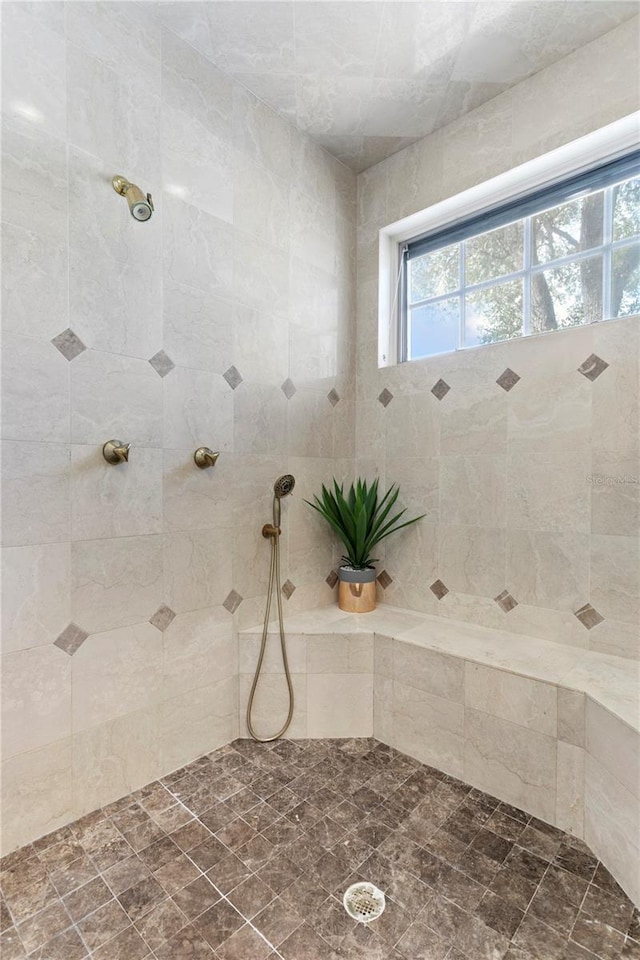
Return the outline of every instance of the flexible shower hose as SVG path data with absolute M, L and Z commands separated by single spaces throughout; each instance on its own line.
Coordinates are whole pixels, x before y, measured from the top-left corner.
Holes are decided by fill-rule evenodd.
M 274 531 L 271 537 L 271 558 L 268 590 L 264 623 L 258 660 L 249 696 L 246 721 L 250 735 L 256 741 L 262 743 L 272 742 L 282 737 L 291 723 L 294 707 L 294 694 L 288 661 L 284 628 L 280 580 L 280 551 L 279 547 L 280 533 L 279 527 L 280 519 L 278 510 L 276 516 L 276 503 L 279 509 L 279 501 L 274 498 Z M 252 722 L 252 711 L 254 698 L 265 656 L 272 595 L 275 586 L 282 657 L 289 697 L 289 707 L 286 721 L 280 730 L 272 736 L 261 737 L 255 732 Z

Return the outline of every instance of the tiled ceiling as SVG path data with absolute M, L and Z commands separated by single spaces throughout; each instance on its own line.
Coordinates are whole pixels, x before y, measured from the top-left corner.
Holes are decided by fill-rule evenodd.
M 204 0 L 200 2 L 161 2 L 156 6 L 168 26 L 329 151 L 358 172 L 455 119 L 611 29 L 638 12 L 638 3 L 618 0 L 513 0 L 507 2 L 455 0 L 343 0 L 261 0 Z

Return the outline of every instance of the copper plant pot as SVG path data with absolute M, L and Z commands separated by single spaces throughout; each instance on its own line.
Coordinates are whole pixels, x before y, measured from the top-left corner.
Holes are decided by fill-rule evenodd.
M 373 611 L 376 606 L 376 571 L 372 568 L 357 571 L 347 567 L 340 567 L 338 571 L 340 577 L 338 596 L 338 607 L 345 612 L 364 613 Z

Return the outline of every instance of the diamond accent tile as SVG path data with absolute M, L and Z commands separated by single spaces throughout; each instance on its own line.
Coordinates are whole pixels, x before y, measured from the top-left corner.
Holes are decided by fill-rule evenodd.
M 340 396 L 334 388 L 332 388 L 327 395 L 327 398 L 331 404 L 334 408 L 340 400 Z
M 392 578 L 385 569 L 377 576 L 377 580 L 381 587 L 386 590 L 389 585 L 393 582 L 393 578 Z
M 241 595 L 233 589 L 223 602 L 223 606 L 232 614 L 237 610 L 243 599 Z
M 378 397 L 379 402 L 385 407 L 390 403 L 393 398 L 393 394 L 385 387 L 382 391 Z
M 52 339 L 51 342 L 68 361 L 72 361 L 76 357 L 86 350 L 87 348 L 76 334 L 69 328 L 64 331 Z
M 295 585 L 294 585 L 288 578 L 282 586 L 282 592 L 284 596 L 288 599 L 292 596 L 296 589 Z
M 451 388 L 443 379 L 439 379 L 436 383 L 431 389 L 431 393 L 440 401 L 444 398 Z
M 332 590 L 338 582 L 339 578 L 336 572 L 333 569 L 328 575 L 325 582 L 326 582 Z
M 170 608 L 164 604 L 162 604 L 150 619 L 150 623 L 163 633 L 176 616 L 176 613 Z
M 223 373 L 224 378 L 232 389 L 235 390 L 243 380 L 241 375 L 235 366 L 232 366 Z
M 574 612 L 574 614 L 586 629 L 590 630 L 606 619 L 589 603 L 587 603 L 578 610 Z
M 163 378 L 174 369 L 175 365 L 169 356 L 165 352 L 164 350 L 159 350 L 149 361 L 150 365 L 154 368 L 161 378 Z
M 296 388 L 294 384 L 290 378 L 287 378 L 281 386 L 281 388 L 287 399 L 291 399 L 296 392 Z
M 506 589 L 493 599 L 499 605 L 503 612 L 507 613 L 516 607 L 518 603 L 508 591 Z
M 72 621 L 61 633 L 54 642 L 57 647 L 62 650 L 70 656 L 73 656 L 90 634 Z
M 449 590 L 443 582 L 439 578 L 435 582 L 430 585 L 430 589 L 439 600 L 443 599 L 449 592 Z
M 596 355 L 592 353 L 581 365 L 578 369 L 579 372 L 589 380 L 594 381 L 608 368 L 609 364 Z
M 496 383 L 508 393 L 517 383 L 521 379 L 519 375 L 509 368 L 506 368 L 504 372 L 497 378 Z

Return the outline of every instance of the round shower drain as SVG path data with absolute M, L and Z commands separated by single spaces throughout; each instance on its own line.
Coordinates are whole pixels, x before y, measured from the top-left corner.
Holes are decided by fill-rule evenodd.
M 360 882 L 352 885 L 344 892 L 343 901 L 346 912 L 354 919 L 363 923 L 368 923 L 378 918 L 383 912 L 385 908 L 385 898 L 384 893 L 372 884 L 367 882 Z

